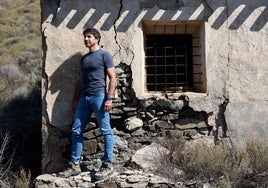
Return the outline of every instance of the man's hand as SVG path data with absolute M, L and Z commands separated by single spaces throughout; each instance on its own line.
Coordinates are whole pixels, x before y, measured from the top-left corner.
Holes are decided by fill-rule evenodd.
M 104 111 L 108 112 L 109 111 L 112 109 L 112 100 L 106 100 L 104 106 Z

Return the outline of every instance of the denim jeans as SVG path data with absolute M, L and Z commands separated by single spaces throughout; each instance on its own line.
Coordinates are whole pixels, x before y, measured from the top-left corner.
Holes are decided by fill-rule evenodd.
M 109 112 L 104 112 L 105 93 L 89 96 L 81 96 L 76 108 L 76 111 L 74 117 L 74 121 L 72 129 L 72 135 L 71 158 L 71 162 L 75 164 L 79 164 L 83 148 L 83 134 L 87 124 L 90 120 L 91 113 L 95 113 L 98 124 L 101 132 L 104 139 L 104 154 L 102 160 L 105 162 L 112 162 L 114 142 L 114 136 L 113 131 L 110 125 L 110 119 Z

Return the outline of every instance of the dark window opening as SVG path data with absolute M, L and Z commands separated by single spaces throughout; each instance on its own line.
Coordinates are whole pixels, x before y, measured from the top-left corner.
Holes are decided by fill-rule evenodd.
M 193 91 L 193 59 L 192 51 L 193 47 L 192 42 L 192 34 L 147 34 L 145 41 L 145 51 L 146 57 L 145 64 L 147 83 L 146 83 L 148 91 L 173 92 L 180 91 Z

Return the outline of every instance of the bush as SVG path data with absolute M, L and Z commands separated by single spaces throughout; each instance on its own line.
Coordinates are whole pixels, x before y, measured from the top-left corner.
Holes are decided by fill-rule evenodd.
M 254 139 L 250 139 L 247 143 L 246 150 L 249 160 L 249 168 L 251 168 L 253 174 L 261 174 L 265 172 L 268 172 L 268 145 L 266 141 L 262 141 Z
M 233 177 L 234 184 L 237 187 L 250 187 L 263 188 L 267 188 L 268 186 L 268 145 L 267 140 L 253 139 L 252 138 L 248 140 L 246 145 L 245 152 L 243 160 L 246 161 L 247 167 L 247 168 L 240 176 L 236 173 L 237 182 Z
M 10 139 L 9 132 L 5 132 L 1 131 L 1 135 L 0 144 L 1 142 L 0 151 L 0 187 L 3 188 L 17 187 L 18 188 L 29 188 L 31 184 L 31 174 L 29 171 L 27 174 L 23 168 L 20 169 L 18 173 L 14 173 L 11 168 L 13 160 L 13 153 L 8 159 L 5 157 L 9 146 Z M 15 151 L 12 152 L 15 153 Z
M 228 147 L 225 145 L 217 145 L 213 147 L 204 146 L 200 144 L 193 145 L 190 147 L 185 145 L 184 142 L 177 138 L 170 138 L 166 145 L 171 152 L 169 155 L 163 158 L 163 162 L 158 172 L 167 177 L 176 181 L 181 180 L 194 180 L 204 182 L 212 182 L 218 187 L 225 187 L 223 188 L 232 187 L 249 187 L 264 188 L 268 187 L 268 143 L 264 140 L 249 140 L 247 143 L 245 148 L 240 148 Z
M 40 1 L 29 1 L 19 0 L 15 1 L 5 0 L 1 0 L 0 5 L 1 9 L 0 14 L 0 31 L 1 35 L 0 44 L 0 131 L 4 129 L 8 129 L 10 138 L 5 157 L 12 159 L 12 164 L 6 163 L 8 159 L 3 159 L 0 164 L 0 187 L 15 187 L 17 179 L 18 187 L 22 187 L 22 184 L 27 185 L 29 177 L 34 178 L 41 173 L 41 151 L 42 147 L 41 142 L 41 84 L 42 40 L 40 26 L 41 15 L 40 12 Z M 12 158 L 10 154 L 16 147 L 16 153 Z M 24 173 L 20 167 L 27 170 Z M 30 175 L 27 171 L 30 170 Z M 20 180 L 23 182 L 18 182 Z
M 183 154 L 179 155 L 177 160 L 179 167 L 183 169 L 187 176 L 187 178 L 196 179 L 208 179 L 220 177 L 228 173 L 233 166 L 233 157 L 231 157 L 228 151 L 228 148 L 223 146 L 217 146 L 213 148 L 209 148 L 204 146 L 198 145 L 195 146 L 186 150 Z
M 15 187 L 20 188 L 29 188 L 31 185 L 31 174 L 29 170 L 28 174 L 23 168 L 21 168 L 18 174 L 19 175 L 15 175 L 14 182 Z
M 0 151 L 0 187 L 3 188 L 7 188 L 12 187 L 12 181 L 10 167 L 11 167 L 12 159 L 6 159 L 5 156 L 5 152 L 8 146 L 8 145 L 10 138 L 8 133 L 5 133 L 1 132 L 1 137 L 0 144 L 1 142 Z

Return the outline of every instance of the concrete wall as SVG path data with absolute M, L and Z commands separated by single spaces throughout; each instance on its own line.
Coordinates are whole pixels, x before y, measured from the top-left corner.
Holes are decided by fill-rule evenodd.
M 69 134 L 73 116 L 70 109 L 70 105 L 75 85 L 75 81 L 79 68 L 79 58 L 88 50 L 84 47 L 82 32 L 85 27 L 94 27 L 100 30 L 102 35 L 101 45 L 112 54 L 116 65 L 123 63 L 131 67 L 133 80 L 132 87 L 138 99 L 145 99 L 153 96 L 161 98 L 163 94 L 155 93 L 148 93 L 144 87 L 145 83 L 143 31 L 142 20 L 166 21 L 170 20 L 177 21 L 203 21 L 202 33 L 203 37 L 202 60 L 204 70 L 203 74 L 205 82 L 205 93 L 184 93 L 190 97 L 190 106 L 197 111 L 204 111 L 208 113 L 215 113 L 220 111 L 219 115 L 214 119 L 214 124 L 226 123 L 229 134 L 235 143 L 242 143 L 246 137 L 260 135 L 266 139 L 268 132 L 268 53 L 268 0 L 253 1 L 249 0 L 242 1 L 238 0 L 221 0 L 217 1 L 207 0 L 167 0 L 163 1 L 143 0 L 93 0 L 89 1 L 81 0 L 70 1 L 66 0 L 56 1 L 42 1 L 42 26 L 44 50 L 43 79 L 43 171 L 48 171 L 56 167 L 49 167 L 52 160 L 57 161 L 65 151 L 64 147 L 68 144 L 68 140 L 58 139 L 65 134 Z M 183 93 L 176 93 L 172 96 L 178 96 Z

